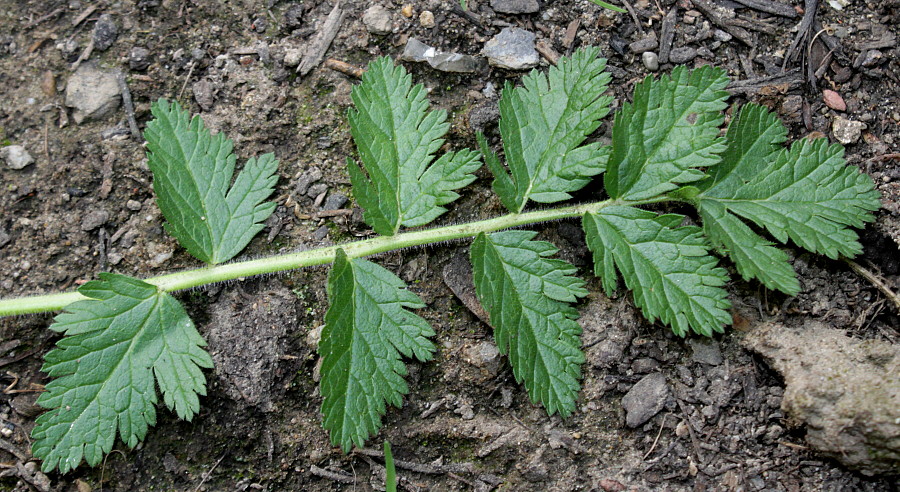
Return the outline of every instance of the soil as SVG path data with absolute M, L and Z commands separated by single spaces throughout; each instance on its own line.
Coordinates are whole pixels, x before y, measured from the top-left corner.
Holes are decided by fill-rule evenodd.
M 608 299 L 591 279 L 591 295 L 579 304 L 587 359 L 578 411 L 565 421 L 532 404 L 492 346 L 491 330 L 466 304 L 472 290 L 460 268 L 466 242 L 385 254 L 376 260 L 404 278 L 429 306 L 419 312 L 434 325 L 439 352 L 431 363 L 409 363 L 411 391 L 401 408 L 391 408 L 370 448 L 346 455 L 330 445 L 322 426 L 316 382 L 316 334 L 327 308 L 324 267 L 177 294 L 210 344 L 217 368 L 207 372 L 209 391 L 199 415 L 185 423 L 164 409 L 143 443 L 130 450 L 120 442 L 101 466 L 45 476 L 3 447 L 0 458 L 0 490 L 384 490 L 380 442 L 388 439 L 400 464 L 402 490 L 897 490 L 890 477 L 861 475 L 815 453 L 780 409 L 785 383 L 763 360 L 740 346 L 744 333 L 765 322 L 795 326 L 814 320 L 856 338 L 898 342 L 899 313 L 884 294 L 842 262 L 788 248 L 804 290 L 794 299 L 736 279 L 730 286 L 735 328 L 709 342 L 680 338 L 640 317 L 627 293 Z M 24 146 L 36 162 L 18 171 L 0 163 L 0 297 L 67 291 L 107 270 L 144 278 L 198 266 L 163 230 L 141 141 L 132 137 L 122 108 L 105 118 L 76 125 L 63 101 L 72 65 L 87 46 L 101 14 L 109 14 L 119 33 L 108 50 L 94 49 L 86 63 L 124 73 L 140 128 L 150 119 L 149 103 L 161 97 L 177 100 L 234 140 L 238 159 L 273 151 L 280 161 L 276 212 L 243 256 L 260 256 L 347 241 L 370 234 L 352 200 L 344 206 L 339 195 L 351 196 L 344 161 L 354 153 L 345 116 L 354 77 L 320 66 L 304 77 L 285 65 L 286 55 L 306 47 L 333 7 L 332 1 L 123 0 L 116 2 L 1 0 L 0 8 L 0 143 Z M 847 148 L 847 161 L 872 176 L 882 194 L 883 209 L 861 235 L 865 250 L 856 260 L 896 291 L 900 288 L 900 96 L 897 0 L 855 1 L 838 11 L 823 3 L 816 10 L 812 49 L 790 50 L 800 18 L 769 14 L 726 0 L 710 12 L 711 0 L 679 0 L 672 47 L 697 50 L 689 65 L 714 64 L 748 85 L 736 86 L 732 103 L 756 101 L 776 109 L 789 126 L 792 141 L 818 131 L 833 139 L 837 117 L 865 124 Z M 474 55 L 505 25 L 526 28 L 558 55 L 582 45 L 600 45 L 613 77 L 612 91 L 621 105 L 636 83 L 651 72 L 629 45 L 657 36 L 674 1 L 637 1 L 631 14 L 614 14 L 584 0 L 543 1 L 537 14 L 508 15 L 492 11 L 489 0 L 467 0 L 472 19 L 461 14 L 456 0 L 413 1 L 409 18 L 401 1 L 343 2 L 347 15 L 326 56 L 360 67 L 380 55 L 398 56 L 409 36 L 445 51 Z M 5 442 L 26 454 L 37 410 L 33 399 L 48 376 L 40 371 L 42 357 L 59 337 L 48 330 L 50 314 L 0 319 L 0 416 Z M 474 147 L 473 125 L 496 137 L 496 90 L 524 73 L 486 67 L 473 74 L 443 74 L 424 64 L 406 64 L 416 81 L 426 85 L 432 104 L 450 112 L 449 148 Z M 667 380 L 661 411 L 635 428 L 627 427 L 622 398 L 639 381 L 656 372 Z M 484 168 L 442 223 L 484 218 L 502 213 Z M 540 238 L 551 241 L 589 280 L 589 254 L 577 223 L 541 225 Z M 362 21 L 364 9 L 377 2 L 391 13 L 392 33 L 370 35 Z M 845 112 L 827 106 L 822 89 L 834 90 L 845 102 Z M 314 217 L 326 203 L 347 208 L 348 214 Z M 134 62 L 133 48 L 147 49 L 149 66 Z M 433 12 L 436 28 L 423 27 L 420 14 Z M 592 138 L 609 138 L 610 118 Z M 820 70 L 813 86 L 804 69 Z M 800 13 L 816 3 L 788 5 Z

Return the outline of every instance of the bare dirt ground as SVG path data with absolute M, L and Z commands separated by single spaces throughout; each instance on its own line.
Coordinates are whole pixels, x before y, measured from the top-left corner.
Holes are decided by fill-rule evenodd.
M 210 346 L 217 368 L 208 372 L 209 392 L 194 422 L 181 422 L 165 410 L 145 441 L 133 450 L 119 443 L 102 466 L 43 476 L 27 461 L 37 393 L 48 377 L 39 371 L 43 355 L 55 344 L 48 314 L 0 320 L 0 418 L 4 442 L 0 462 L 0 490 L 384 490 L 380 443 L 387 438 L 401 464 L 402 490 L 897 490 L 890 476 L 865 476 L 811 450 L 800 427 L 783 413 L 784 379 L 740 344 L 746 333 L 767 322 L 799 327 L 814 320 L 856 339 L 898 343 L 898 310 L 884 294 L 845 264 L 788 247 L 804 291 L 794 299 L 736 279 L 730 287 L 735 327 L 712 341 L 681 339 L 641 318 L 627 294 L 607 299 L 590 273 L 589 255 L 579 226 L 564 222 L 542 226 L 540 238 L 552 241 L 589 282 L 591 295 L 579 304 L 587 360 L 578 412 L 564 421 L 531 403 L 492 343 L 491 329 L 461 301 L 472 290 L 464 272 L 467 242 L 382 255 L 376 261 L 398 273 L 429 306 L 420 312 L 436 328 L 437 357 L 427 364 L 410 364 L 410 392 L 401 409 L 390 409 L 371 448 L 346 455 L 331 446 L 321 426 L 313 331 L 322 325 L 327 304 L 324 267 L 179 294 Z M 35 161 L 19 170 L 0 162 L 0 298 L 69 290 L 107 270 L 145 278 L 198 265 L 163 229 L 141 141 L 133 137 L 121 105 L 103 119 L 80 122 L 64 100 L 75 62 L 100 71 L 121 71 L 133 100 L 136 123 L 142 129 L 156 98 L 176 99 L 234 140 L 239 159 L 272 151 L 280 161 L 276 212 L 244 255 L 257 256 L 343 242 L 370 234 L 352 200 L 344 160 L 354 152 L 345 116 L 354 77 L 319 65 L 303 77 L 293 68 L 335 4 L 331 1 L 120 0 L 116 2 L 0 0 L 0 146 L 22 145 Z M 850 1 L 842 12 L 816 2 L 786 2 L 778 15 L 727 0 L 638 1 L 627 15 L 608 12 L 584 0 L 500 2 L 539 5 L 537 13 L 503 14 L 492 0 L 469 0 L 465 14 L 456 0 L 400 1 L 343 1 L 346 15 L 326 56 L 361 67 L 379 55 L 399 56 L 410 36 L 446 51 L 474 55 L 505 26 L 516 26 L 535 33 L 544 54 L 541 63 L 583 45 L 598 45 L 608 59 L 618 105 L 652 68 L 665 73 L 678 58 L 693 67 L 709 63 L 726 69 L 735 81 L 733 103 L 757 101 L 779 111 L 795 140 L 815 132 L 847 141 L 847 161 L 872 176 L 884 199 L 876 221 L 861 233 L 866 252 L 856 260 L 896 292 L 900 286 L 900 108 L 897 0 Z M 447 74 L 423 64 L 406 64 L 416 81 L 427 85 L 433 105 L 447 109 L 452 120 L 449 147 L 474 147 L 474 126 L 496 138 L 496 96 L 505 81 L 516 82 L 524 72 L 482 66 L 475 73 Z M 484 168 L 443 223 L 483 218 L 503 213 Z M 623 396 L 644 380 L 657 383 L 659 411 L 633 429 L 626 425 Z M 371 34 L 362 20 L 365 10 L 376 3 L 388 11 L 389 34 Z M 115 24 L 117 35 L 105 33 L 85 57 L 99 21 Z M 812 8 L 806 39 L 791 49 L 804 12 Z M 592 138 L 609 138 L 611 117 Z

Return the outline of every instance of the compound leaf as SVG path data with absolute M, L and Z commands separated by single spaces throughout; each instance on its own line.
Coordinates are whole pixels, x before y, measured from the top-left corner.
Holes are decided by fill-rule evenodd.
M 586 137 L 598 128 L 601 119 L 608 114 L 611 97 L 602 95 L 610 82 L 610 75 L 604 72 L 606 60 L 598 57 L 599 49 L 594 46 L 576 51 L 570 58 L 563 58 L 545 74 L 535 70 L 523 78 L 523 87 L 515 88 L 507 82 L 501 94 L 499 128 L 511 176 L 498 164 L 490 166 L 495 177 L 494 188 L 505 205 L 514 213 L 521 212 L 529 199 L 543 203 L 551 203 L 571 198 L 570 192 L 579 190 L 589 182 L 591 177 L 605 171 L 609 148 L 596 143 L 581 146 Z
M 330 431 L 332 443 L 348 451 L 353 444 L 361 448 L 365 440 L 379 430 L 387 402 L 399 408 L 408 388 L 402 376 L 408 374 L 400 355 L 424 361 L 431 360 L 435 347 L 427 338 L 435 334 L 426 321 L 406 308 L 421 308 L 426 306 L 414 293 L 408 291 L 402 280 L 381 266 L 363 259 L 350 259 L 342 249 L 338 249 L 333 267 L 328 278 L 329 305 L 318 353 L 322 356 L 320 388 L 323 400 L 324 427 Z
M 873 219 L 872 212 L 880 206 L 879 197 L 870 178 L 855 168 L 846 166 L 843 156 L 843 147 L 837 144 L 829 145 L 826 139 L 804 140 L 796 142 L 788 149 L 773 150 L 772 146 L 782 141 L 779 132 L 764 131 L 755 142 L 751 135 L 762 126 L 769 128 L 781 125 L 767 110 L 751 106 L 743 111 L 728 131 L 729 148 L 722 165 L 733 170 L 721 176 L 714 175 L 710 186 L 698 196 L 699 209 L 708 230 L 719 229 L 711 234 L 721 242 L 739 242 L 746 232 L 738 230 L 740 221 L 727 219 L 729 213 L 748 219 L 766 230 L 783 244 L 789 239 L 807 250 L 834 258 L 840 255 L 855 256 L 862 251 L 857 234 L 849 227 L 860 227 Z M 794 295 L 799 287 L 784 284 L 771 277 L 764 267 L 768 263 L 764 257 L 741 259 L 740 252 L 734 259 L 742 274 L 759 278 L 764 284 Z M 750 261 L 757 261 L 762 267 L 751 267 Z M 754 256 L 748 251 L 743 256 Z
M 100 280 L 87 282 L 78 292 L 92 299 L 71 303 L 49 328 L 66 334 L 46 356 L 42 370 L 54 378 L 36 403 L 51 410 L 38 418 L 32 436 L 34 440 L 33 455 L 43 460 L 42 470 L 47 471 L 57 468 L 64 473 L 76 467 L 84 459 L 93 467 L 112 449 L 117 432 L 128 447 L 134 447 L 145 437 L 148 427 L 155 424 L 157 396 L 154 380 L 162 393 L 166 406 L 175 410 L 180 418 L 190 420 L 199 409 L 198 395 L 206 395 L 206 380 L 200 368 L 212 368 L 212 359 L 202 347 L 206 344 L 181 305 L 171 296 L 140 280 L 112 273 L 100 273 Z
M 487 235 L 482 233 L 477 236 L 470 250 L 476 294 L 489 315 L 498 347 L 502 354 L 508 355 L 516 380 L 524 384 L 533 402 L 540 401 L 551 415 L 558 411 L 564 418 L 573 412 L 579 388 L 580 368 L 584 361 L 580 338 L 581 329 L 577 322 L 578 312 L 570 303 L 587 294 L 583 281 L 573 276 L 576 269 L 565 261 L 547 258 L 558 250 L 547 242 L 530 240 L 537 234 L 530 231 L 506 231 Z
M 713 166 L 719 162 L 719 155 L 725 148 L 724 142 L 718 135 L 728 94 L 724 89 L 728 82 L 725 71 L 707 66 L 690 71 L 680 65 L 658 80 L 648 77 L 635 87 L 633 102 L 624 105 L 616 115 L 613 128 L 613 149 L 604 179 L 606 190 L 612 198 L 624 200 L 641 200 L 655 197 L 676 189 L 681 184 L 697 181 L 706 177 L 705 173 L 697 168 Z
M 731 323 L 727 293 L 723 287 L 728 280 L 725 270 L 716 266 L 716 258 L 710 255 L 700 228 L 691 226 L 679 227 L 684 217 L 676 214 L 660 215 L 633 207 L 611 206 L 594 213 L 584 214 L 583 225 L 588 246 L 594 256 L 595 272 L 601 279 L 605 291 L 610 295 L 617 287 L 618 269 L 626 285 L 633 293 L 635 303 L 649 320 L 659 319 L 670 326 L 677 335 L 684 336 L 692 329 L 697 333 L 711 336 L 713 331 L 723 331 L 723 325 Z
M 390 58 L 384 57 L 371 63 L 358 86 L 354 87 L 351 94 L 355 107 L 348 110 L 351 133 L 359 151 L 362 166 L 349 159 L 347 163 L 355 197 L 365 211 L 363 217 L 380 235 L 394 235 L 401 225 L 410 227 L 427 224 L 447 210 L 442 207 L 459 197 L 454 191 L 470 183 L 476 178 L 472 173 L 480 167 L 479 153 L 468 150 L 447 153 L 432 164 L 434 154 L 444 143 L 443 137 L 450 127 L 444 110 L 429 111 L 424 87 L 420 84 L 413 86 L 409 75 L 403 67 L 394 65 Z
M 272 153 L 249 159 L 232 184 L 236 159 L 232 152 L 232 141 L 221 134 L 211 135 L 199 116 L 192 117 L 177 104 L 160 99 L 150 107 L 155 118 L 148 123 L 144 135 L 147 141 L 149 166 L 153 174 L 153 185 L 159 207 L 166 218 L 165 228 L 195 257 L 209 264 L 221 263 L 237 255 L 264 226 L 264 222 L 274 210 L 275 202 L 263 202 L 273 192 L 277 177 L 278 162 Z

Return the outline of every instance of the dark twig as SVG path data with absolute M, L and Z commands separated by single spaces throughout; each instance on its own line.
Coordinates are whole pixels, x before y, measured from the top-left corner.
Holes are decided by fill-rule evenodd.
M 22 461 L 28 461 L 31 457 L 11 443 L 0 437 L 0 449 L 6 451 Z
M 24 29 L 28 29 L 40 24 L 52 18 L 57 16 L 65 11 L 65 7 L 60 7 L 37 19 L 30 22 L 24 26 Z
M 858 274 L 867 280 L 891 301 L 900 313 L 900 295 L 892 291 L 890 287 L 878 276 L 849 258 L 843 260 Z
M 715 4 L 708 0 L 692 0 L 693 5 L 700 11 L 714 24 L 718 26 L 746 45 L 753 46 L 753 41 L 750 33 L 744 28 L 735 25 L 719 14 L 719 10 L 729 10 Z
M 135 119 L 133 103 L 130 91 L 128 87 L 123 73 L 120 70 L 117 74 L 117 81 L 120 91 L 127 119 L 132 136 L 139 141 L 141 140 L 141 135 Z
M 309 46 L 305 55 L 298 66 L 297 72 L 304 76 L 321 63 L 326 52 L 340 29 L 345 13 L 341 8 L 341 2 L 337 1 L 333 9 L 329 14 L 321 28 Z
M 727 90 L 734 94 L 747 94 L 758 91 L 761 87 L 773 85 L 781 85 L 786 84 L 790 88 L 802 84 L 803 78 L 799 69 L 793 69 L 784 73 L 772 76 L 766 76 L 743 80 L 733 81 L 728 85 Z
M 310 465 L 310 472 L 314 475 L 329 479 L 340 483 L 349 484 L 356 484 L 356 479 L 351 475 L 342 473 L 338 473 L 323 469 L 315 465 Z
M 450 12 L 465 20 L 477 28 L 480 34 L 485 35 L 491 34 L 490 32 L 485 26 L 479 18 L 467 10 L 462 9 L 455 0 L 454 2 L 450 2 L 451 6 Z
M 454 463 L 438 465 L 425 464 L 394 459 L 394 463 L 396 467 L 418 473 L 429 474 L 434 475 L 438 474 L 461 473 L 472 474 L 475 466 L 471 463 Z M 382 451 L 364 448 L 358 448 L 353 451 L 354 454 L 382 459 L 384 455 Z
M 799 15 L 795 9 L 789 5 L 777 1 L 767 0 L 734 0 L 737 2 L 751 9 L 776 15 L 789 18 L 797 18 Z
M 621 1 L 628 11 L 639 32 L 641 37 L 643 37 L 645 33 L 641 23 L 634 9 L 628 0 Z
M 678 7 L 676 2 L 663 19 L 660 31 L 659 52 L 659 62 L 662 64 L 668 63 L 675 32 L 675 27 L 677 20 Z

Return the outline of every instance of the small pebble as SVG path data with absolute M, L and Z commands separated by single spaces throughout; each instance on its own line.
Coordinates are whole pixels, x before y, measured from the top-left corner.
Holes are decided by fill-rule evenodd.
M 148 68 L 150 64 L 150 58 L 151 56 L 149 50 L 145 48 L 136 46 L 132 48 L 129 57 L 129 68 L 136 71 L 142 71 Z
M 832 127 L 832 131 L 835 138 L 841 143 L 845 145 L 856 143 L 861 136 L 862 131 L 866 126 L 866 124 L 858 121 L 849 120 L 839 116 L 835 118 Z
M 828 107 L 837 111 L 843 112 L 847 110 L 846 104 L 842 97 L 836 92 L 832 90 L 825 89 L 823 92 L 823 98 L 824 102 Z
M 658 56 L 655 52 L 651 51 L 647 51 L 642 54 L 642 61 L 644 65 L 648 70 L 652 72 L 656 72 L 659 68 L 659 63 Z
M 874 50 L 868 50 L 863 56 L 861 64 L 864 67 L 872 67 L 879 64 L 882 60 L 884 56 L 882 52 L 878 50 L 872 49 Z
M 392 30 L 391 12 L 382 6 L 380 5 L 373 5 L 366 10 L 362 18 L 363 22 L 370 34 L 381 35 L 389 34 Z
M 21 170 L 34 162 L 33 158 L 22 145 L 10 145 L 0 149 L 0 158 L 4 159 L 8 167 L 15 170 Z
M 674 64 L 683 64 L 688 62 L 694 59 L 697 55 L 697 49 L 690 47 L 679 47 L 671 50 L 669 57 L 669 61 Z
M 490 0 L 490 7 L 497 12 L 509 14 L 518 14 L 535 13 L 539 11 L 539 4 L 537 0 Z
M 100 51 L 105 51 L 114 43 L 117 38 L 118 32 L 118 28 L 112 18 L 109 14 L 103 14 L 98 19 L 94 27 L 94 30 L 92 36 L 94 44 L 94 48 Z
M 632 53 L 639 54 L 656 49 L 658 46 L 658 40 L 654 37 L 647 37 L 640 40 L 634 42 L 629 45 L 629 49 Z
M 665 375 L 659 372 L 646 375 L 629 390 L 622 400 L 622 405 L 626 412 L 626 424 L 631 428 L 638 427 L 646 422 L 664 408 L 666 400 L 670 394 Z
M 126 203 L 126 208 L 132 211 L 140 211 L 142 207 L 142 203 L 136 200 L 128 200 Z
M 284 56 L 283 63 L 286 67 L 295 67 L 299 64 L 301 60 L 303 55 L 303 51 L 299 49 L 287 49 Z
M 91 231 L 98 228 L 107 222 L 109 218 L 109 213 L 104 210 L 94 210 L 87 213 L 84 217 L 81 224 L 81 229 L 84 231 Z
M 430 11 L 426 10 L 421 13 L 419 17 L 419 21 L 421 26 L 429 29 L 435 27 L 435 21 L 434 14 Z
M 413 14 L 413 8 L 412 4 L 405 4 L 401 9 L 401 15 L 402 15 L 407 18 L 411 18 Z
M 535 48 L 535 34 L 519 28 L 504 28 L 500 33 L 489 40 L 484 46 L 481 53 L 488 59 L 489 65 L 512 70 L 522 70 L 532 68 L 538 65 L 540 58 Z
M 323 210 L 336 210 L 342 208 L 346 204 L 348 200 L 347 196 L 342 193 L 338 192 L 331 192 L 328 196 L 323 205 Z
M 724 31 L 717 29 L 716 29 L 713 34 L 715 39 L 721 42 L 727 42 L 731 40 L 732 39 L 732 35 Z

